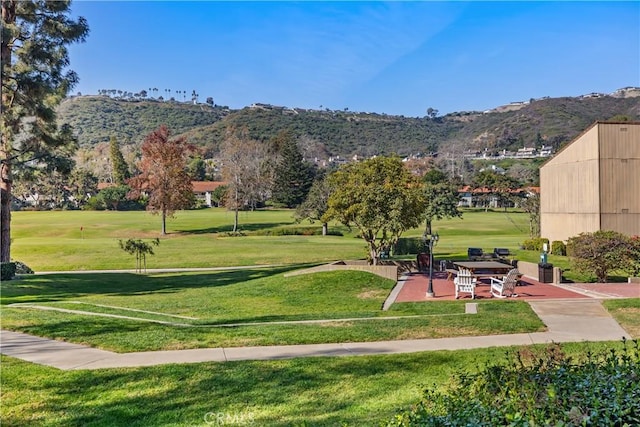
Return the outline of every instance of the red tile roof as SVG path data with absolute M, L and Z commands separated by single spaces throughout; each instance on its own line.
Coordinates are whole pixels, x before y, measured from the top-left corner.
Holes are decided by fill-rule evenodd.
M 219 187 L 227 184 L 226 182 L 218 181 L 192 181 L 193 191 L 196 193 L 204 193 L 213 191 Z

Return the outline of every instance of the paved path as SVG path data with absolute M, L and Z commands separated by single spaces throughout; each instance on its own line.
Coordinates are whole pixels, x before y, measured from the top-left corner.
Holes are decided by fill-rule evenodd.
M 630 337 L 606 311 L 598 300 L 588 299 L 575 300 L 529 301 L 532 307 L 548 328 L 548 332 L 485 336 L 372 342 L 276 346 L 202 349 L 124 353 L 116 353 L 9 331 L 0 331 L 0 353 L 32 362 L 67 370 L 148 366 L 175 363 L 221 362 L 243 360 L 270 360 L 303 357 L 390 354 L 440 350 L 455 350 L 501 346 L 527 345 L 556 342 L 603 341 L 614 341 Z

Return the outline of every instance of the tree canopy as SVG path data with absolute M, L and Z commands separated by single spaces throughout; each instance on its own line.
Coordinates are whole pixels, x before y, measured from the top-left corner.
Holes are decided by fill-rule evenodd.
M 328 209 L 328 200 L 331 194 L 331 188 L 325 176 L 317 176 L 310 189 L 304 202 L 297 207 L 295 215 L 296 220 L 299 221 L 306 219 L 312 222 L 317 221 L 322 221 L 322 218 Z M 322 235 L 326 235 L 328 231 L 326 222 L 322 222 Z
M 2 26 L 0 53 L 2 96 L 2 113 L 0 117 L 0 229 L 0 262 L 10 262 L 10 232 L 13 168 L 25 163 L 50 165 L 60 154 L 69 155 L 63 149 L 61 154 L 59 149 L 74 141 L 67 126 L 57 127 L 55 107 L 61 102 L 78 80 L 77 74 L 67 69 L 69 62 L 67 44 L 84 41 L 89 30 L 86 20 L 81 17 L 75 20 L 69 18 L 71 1 L 28 1 L 2 0 L 1 6 Z
M 115 136 L 111 136 L 110 141 L 110 157 L 112 169 L 112 180 L 116 185 L 121 185 L 125 184 L 126 180 L 130 178 L 130 174 L 126 163 L 118 142 Z
M 282 204 L 289 208 L 295 207 L 301 204 L 305 199 L 313 182 L 314 172 L 313 167 L 308 163 L 304 161 L 302 154 L 293 136 L 290 132 L 281 132 L 272 143 L 277 149 L 279 159 L 275 167 L 274 180 L 272 194 L 272 198 L 274 202 Z
M 348 226 L 354 226 L 360 231 L 360 235 L 367 242 L 369 261 L 377 265 L 380 250 L 394 245 L 405 230 L 417 227 L 422 220 L 425 207 L 424 195 L 420 181 L 408 171 L 398 157 L 376 157 L 362 162 L 345 165 L 328 177 L 329 185 L 334 189 L 328 200 L 328 209 L 322 219 L 323 221 L 336 220 Z
M 162 124 L 159 129 L 148 135 L 141 148 L 142 152 L 142 157 L 137 166 L 141 173 L 126 182 L 133 188 L 128 197 L 137 198 L 144 194 L 148 196 L 147 210 L 155 214 L 161 214 L 162 220 L 162 235 L 166 234 L 166 218 L 172 216 L 176 210 L 187 208 L 192 206 L 194 202 L 194 194 L 190 176 L 187 171 L 188 155 L 195 149 L 182 138 L 170 139 L 170 130 Z
M 432 233 L 431 227 L 433 220 L 440 220 L 444 218 L 461 217 L 462 213 L 458 208 L 459 199 L 458 187 L 453 183 L 448 180 L 446 175 L 441 170 L 433 168 L 423 176 L 424 187 L 425 207 L 424 217 L 425 215 L 426 229 L 425 231 L 428 235 Z
M 227 187 L 225 205 L 235 211 L 233 232 L 238 232 L 238 211 L 246 206 L 254 207 L 266 198 L 266 194 L 271 185 L 271 182 L 265 147 L 263 144 L 249 138 L 246 129 L 230 129 L 222 146 L 221 154 L 223 179 L 227 182 Z
M 483 170 L 472 177 L 472 187 L 477 190 L 480 190 L 480 198 L 483 202 L 486 209 L 489 207 L 489 198 L 497 197 L 500 205 L 506 209 L 507 204 L 506 202 L 513 199 L 512 190 L 519 188 L 520 184 L 515 179 L 505 175 L 488 170 Z
M 608 273 L 613 270 L 628 270 L 634 267 L 638 261 L 635 257 L 638 253 L 636 243 L 626 235 L 615 231 L 607 230 L 600 230 L 590 233 L 581 233 L 577 236 L 569 238 L 567 244 L 567 253 L 571 259 L 572 265 L 577 271 L 595 275 L 598 281 L 602 283 L 607 281 Z

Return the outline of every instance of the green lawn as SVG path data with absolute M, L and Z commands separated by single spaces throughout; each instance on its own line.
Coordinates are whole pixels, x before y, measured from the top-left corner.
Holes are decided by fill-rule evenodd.
M 345 236 L 289 236 L 263 235 L 269 233 L 278 234 L 282 229 L 305 228 L 320 230 L 320 224 L 294 223 L 291 210 L 261 210 L 240 213 L 240 226 L 246 236 L 230 238 L 227 233 L 231 228 L 234 214 L 221 208 L 178 212 L 175 218 L 168 221 L 168 235 L 161 238 L 161 243 L 147 260 L 147 268 L 192 267 L 209 267 L 276 264 L 291 264 L 365 258 L 366 254 L 363 240 L 356 237 L 356 231 L 332 223 L 330 230 L 342 232 Z M 135 259 L 119 248 L 118 239 L 159 237 L 160 218 L 145 212 L 70 211 L 32 212 L 13 212 L 12 219 L 12 258 L 24 262 L 36 271 L 51 271 L 135 268 Z M 527 238 L 528 218 L 525 213 L 466 211 L 463 217 L 435 222 L 434 227 L 441 237 L 434 254 L 440 258 L 465 257 L 467 247 L 481 247 L 491 252 L 494 247 L 506 247 L 516 252 L 523 240 Z M 420 237 L 424 229 L 414 229 L 404 234 L 409 237 Z
M 0 317 L 2 327 L 122 352 L 227 346 L 362 341 L 480 335 L 543 330 L 543 325 L 524 301 L 480 301 L 478 315 L 464 315 L 464 301 L 394 304 L 389 312 L 379 310 L 394 282 L 366 273 L 350 271 L 283 277 L 286 271 L 326 261 L 364 257 L 364 244 L 352 231 L 332 225 L 345 236 L 279 236 L 284 228 L 307 227 L 318 229 L 319 225 L 295 224 L 288 210 L 272 210 L 241 213 L 242 237 L 228 237 L 233 214 L 219 209 L 179 212 L 154 255 L 148 259 L 148 268 L 254 266 L 243 270 L 151 274 L 101 273 L 35 275 L 0 284 Z M 506 348 L 465 351 L 444 351 L 394 355 L 197 364 L 65 372 L 2 356 L 0 417 L 3 425 L 161 426 L 223 425 L 316 426 L 374 426 L 417 400 L 426 385 L 443 384 L 458 369 L 474 370 L 506 355 Z M 118 248 L 118 239 L 158 237 L 159 219 L 144 212 L 14 212 L 12 256 L 38 271 L 55 270 L 134 269 L 135 260 Z M 438 258 L 465 257 L 467 247 L 508 247 L 521 259 L 536 261 L 537 254 L 517 250 L 527 235 L 527 216 L 517 213 L 467 211 L 463 219 L 441 220 L 434 225 L 441 237 L 435 252 Z M 633 337 L 640 335 L 640 299 L 605 301 L 605 305 Z M 131 317 L 127 319 L 36 309 L 34 305 Z M 276 324 L 272 322 L 349 318 L 362 319 L 311 324 Z M 595 347 L 618 345 L 613 343 L 563 345 L 568 351 L 583 352 Z M 410 237 L 422 236 L 422 229 L 408 231 Z M 560 266 L 565 258 L 551 259 Z M 239 323 L 233 327 L 219 327 L 229 323 Z M 258 268 L 269 263 L 277 267 Z
M 440 351 L 393 355 L 323 358 L 306 358 L 289 360 L 191 364 L 89 371 L 62 371 L 5 357 L 1 358 L 2 403 L 0 411 L 3 426 L 194 426 L 217 425 L 299 426 L 379 426 L 381 421 L 389 421 L 396 412 L 418 401 L 425 387 L 447 382 L 452 374 L 460 371 L 475 372 L 481 367 L 496 360 L 511 360 L 513 349 L 494 348 L 462 351 Z M 567 353 L 584 353 L 620 343 L 576 343 L 561 345 Z M 225 422 L 216 424 L 220 418 Z
M 484 301 L 476 316 L 464 315 L 464 301 L 452 301 L 427 304 L 406 303 L 393 305 L 391 311 L 383 312 L 381 307 L 395 282 L 365 272 L 341 271 L 284 277 L 285 267 L 233 271 L 140 275 L 125 273 L 102 273 L 38 275 L 0 284 L 3 328 L 90 345 L 121 352 L 230 346 L 302 344 L 333 342 L 363 342 L 367 341 L 530 332 L 543 330 L 544 326 L 524 301 Z M 127 316 L 134 319 L 124 319 L 39 309 L 33 305 L 69 310 Z M 307 324 L 274 324 L 278 322 L 320 319 L 361 319 L 365 320 L 348 320 Z M 13 303 L 30 304 L 17 307 L 6 306 Z M 219 327 L 229 323 L 241 325 L 234 327 Z

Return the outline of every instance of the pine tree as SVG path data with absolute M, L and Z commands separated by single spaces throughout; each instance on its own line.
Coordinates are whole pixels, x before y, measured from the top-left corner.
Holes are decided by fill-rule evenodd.
M 89 29 L 85 18 L 69 19 L 71 1 L 31 1 L 1 0 L 2 32 L 0 52 L 2 97 L 2 113 L 0 117 L 0 262 L 10 262 L 11 201 L 12 197 L 13 168 L 26 163 L 33 164 L 37 162 L 48 166 L 56 156 L 59 148 L 74 141 L 67 127 L 57 129 L 55 108 L 70 91 L 78 79 L 75 73 L 66 69 L 69 63 L 67 44 L 84 41 Z
M 298 146 L 296 142 L 290 133 L 280 133 L 272 144 L 279 148 L 279 159 L 276 166 L 272 196 L 274 202 L 290 208 L 300 205 L 306 198 L 314 179 L 314 170 L 312 166 L 305 162 Z
M 112 175 L 113 182 L 118 185 L 124 185 L 127 179 L 130 178 L 130 174 L 117 140 L 114 136 L 111 136 L 110 141 L 110 158 L 113 172 Z

